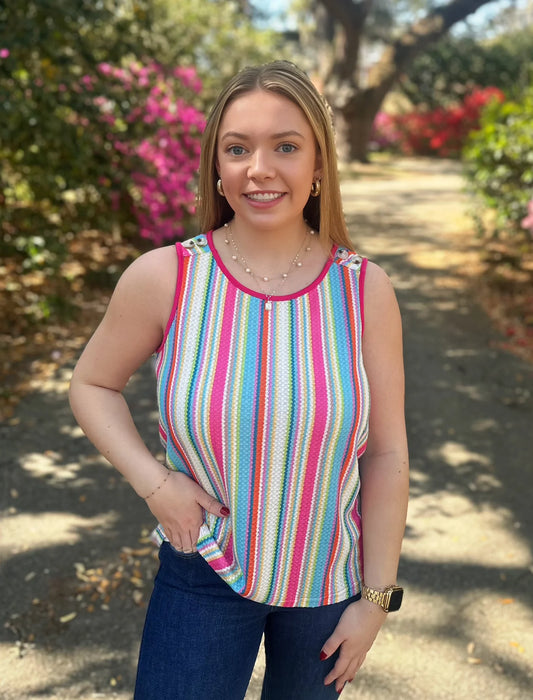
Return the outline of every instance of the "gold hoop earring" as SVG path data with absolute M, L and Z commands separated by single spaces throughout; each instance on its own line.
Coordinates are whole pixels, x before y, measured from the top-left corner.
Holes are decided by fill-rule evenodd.
M 320 195 L 321 189 L 321 184 L 320 180 L 316 180 L 312 182 L 311 191 L 310 193 L 312 197 L 317 197 Z
M 225 194 L 223 188 L 221 179 L 220 178 L 217 180 L 216 187 L 217 191 L 221 197 L 225 197 Z

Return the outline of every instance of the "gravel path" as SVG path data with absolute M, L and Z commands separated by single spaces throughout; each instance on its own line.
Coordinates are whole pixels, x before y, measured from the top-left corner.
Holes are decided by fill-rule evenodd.
M 347 700 L 438 699 L 471 700 L 533 698 L 533 532 L 532 485 L 533 367 L 498 348 L 497 340 L 472 291 L 478 254 L 465 217 L 466 202 L 456 164 L 420 160 L 357 168 L 344 181 L 345 210 L 359 250 L 381 264 L 393 278 L 404 318 L 408 421 L 412 469 L 411 503 L 399 579 L 406 589 L 402 611 L 389 619 L 357 680 L 341 696 Z M 3 700 L 130 698 L 138 644 L 149 586 L 156 564 L 146 536 L 152 524 L 149 511 L 84 438 L 72 418 L 65 398 L 70 368 L 64 368 L 20 403 L 15 419 L 0 427 L 0 555 L 1 559 L 0 696 Z M 127 388 L 139 428 L 154 451 L 158 450 L 151 366 L 146 366 Z M 260 657 L 246 700 L 258 700 L 262 661 Z

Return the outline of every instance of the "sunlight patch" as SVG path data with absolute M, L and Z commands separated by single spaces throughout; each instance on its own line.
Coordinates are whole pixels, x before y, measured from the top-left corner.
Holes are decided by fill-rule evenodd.
M 464 445 L 453 441 L 448 441 L 441 445 L 441 447 L 437 450 L 437 454 L 447 463 L 451 466 L 456 467 L 474 463 L 484 466 L 490 466 L 490 461 L 486 456 L 476 452 L 473 452 Z
M 0 542 L 0 550 L 3 559 L 33 550 L 60 545 L 73 545 L 80 541 L 89 530 L 93 534 L 107 531 L 114 527 L 117 517 L 115 513 L 110 513 L 89 518 L 85 518 L 73 513 L 53 512 L 39 514 L 37 519 L 33 513 L 22 513 L 9 516 L 4 519 L 2 525 L 2 534 Z
M 21 467 L 33 477 L 38 478 L 46 478 L 49 483 L 56 484 L 67 482 L 71 482 L 77 478 L 82 467 L 79 462 L 64 463 L 60 454 L 52 450 L 48 450 L 44 452 L 34 452 L 25 454 L 21 461 Z

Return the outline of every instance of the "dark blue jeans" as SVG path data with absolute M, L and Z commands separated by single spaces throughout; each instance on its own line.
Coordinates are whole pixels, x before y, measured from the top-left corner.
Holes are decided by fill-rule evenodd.
M 322 646 L 333 631 L 344 609 L 359 596 L 340 603 L 316 608 L 284 608 L 261 604 L 241 597 L 230 588 L 197 553 L 187 554 L 178 552 L 166 542 L 160 548 L 160 564 L 147 614 L 140 652 L 134 700 L 242 700 L 246 693 L 263 634 L 265 638 L 266 668 L 261 700 L 325 700 L 338 697 L 334 684 L 325 686 L 323 680 L 335 663 L 337 654 L 324 661 L 319 660 Z

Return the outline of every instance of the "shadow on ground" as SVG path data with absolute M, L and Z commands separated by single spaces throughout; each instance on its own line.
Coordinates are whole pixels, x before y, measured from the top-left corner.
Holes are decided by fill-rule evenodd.
M 471 250 L 455 225 L 462 216 L 454 165 L 439 175 L 422 169 L 400 182 L 392 176 L 356 183 L 345 191 L 346 212 L 359 249 L 381 264 L 393 278 L 404 319 L 408 422 L 412 467 L 411 507 L 400 573 L 406 592 L 405 611 L 388 623 L 355 686 L 344 693 L 347 698 L 449 698 L 450 678 L 454 678 L 453 698 L 523 698 L 530 692 L 533 679 L 533 573 L 530 547 L 533 531 L 532 490 L 532 367 L 496 348 L 490 324 L 472 299 Z M 131 697 L 135 662 L 150 581 L 157 564 L 146 538 L 154 522 L 146 507 L 85 440 L 72 417 L 65 398 L 69 371 L 66 367 L 41 390 L 22 402 L 13 424 L 1 426 L 1 555 L 2 627 L 0 631 L 0 688 L 4 699 Z M 140 429 L 152 450 L 159 452 L 152 368 L 148 363 L 128 387 L 128 397 Z M 259 664 L 247 697 L 259 698 L 261 668 Z
M 30 691 L 44 697 L 80 698 L 85 691 L 108 693 L 132 685 L 136 652 L 150 584 L 157 564 L 147 536 L 153 525 L 153 516 L 121 477 L 98 455 L 75 424 L 65 397 L 70 370 L 64 368 L 44 391 L 35 393 L 21 404 L 15 425 L 1 427 L 0 437 L 4 445 L 0 465 L 3 522 L 0 543 L 2 561 L 0 586 L 3 600 L 0 646 L 0 689 L 5 686 L 3 697 L 24 698 Z M 129 384 L 127 394 L 138 425 L 153 453 L 159 452 L 152 367 L 148 363 Z

